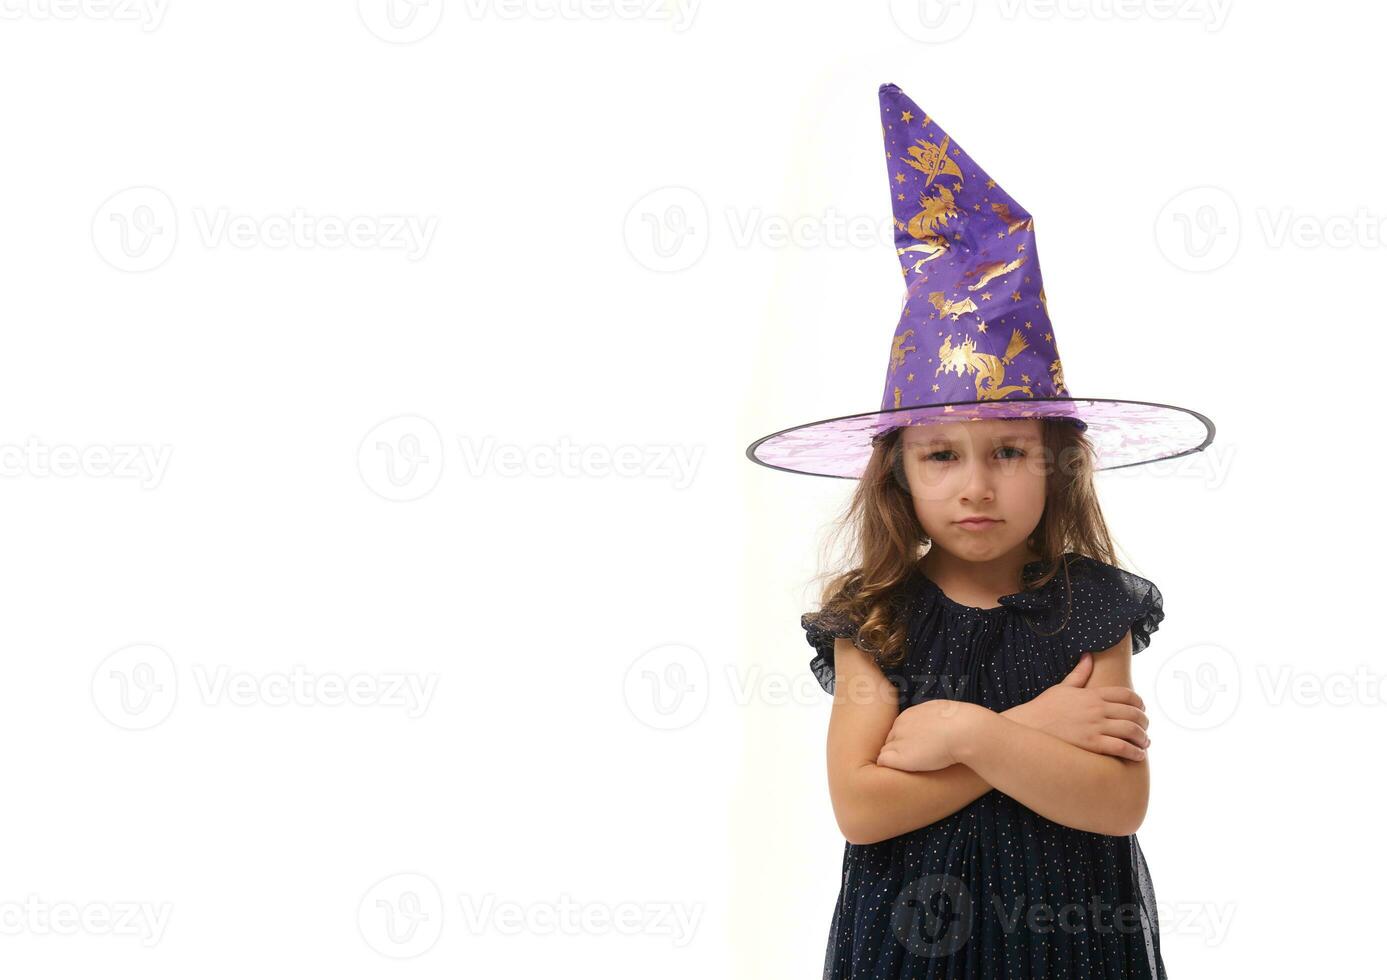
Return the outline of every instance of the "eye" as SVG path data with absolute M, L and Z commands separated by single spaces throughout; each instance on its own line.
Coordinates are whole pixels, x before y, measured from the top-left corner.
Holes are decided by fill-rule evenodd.
M 1003 459 L 1016 459 L 1023 458 L 1026 454 L 1020 447 L 1014 446 L 997 447 L 999 452 L 1013 453 L 1017 455 L 1004 456 Z M 921 457 L 923 461 L 934 462 L 942 462 L 949 461 L 936 458 L 942 456 L 953 455 L 953 450 L 944 450 L 926 454 Z

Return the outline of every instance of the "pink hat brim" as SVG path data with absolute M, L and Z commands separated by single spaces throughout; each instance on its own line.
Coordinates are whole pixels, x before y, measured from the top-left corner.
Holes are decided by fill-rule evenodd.
M 1179 457 L 1201 451 L 1211 443 L 1216 429 L 1211 420 L 1199 412 L 1165 404 L 1117 399 L 1027 398 L 906 407 L 883 412 L 876 411 L 818 421 L 769 434 L 752 443 L 745 452 L 750 460 L 769 467 L 802 474 L 853 479 L 860 478 L 873 451 L 873 438 L 904 425 L 1011 418 L 1063 417 L 1082 423 L 1095 450 L 1097 470 L 1110 470 Z

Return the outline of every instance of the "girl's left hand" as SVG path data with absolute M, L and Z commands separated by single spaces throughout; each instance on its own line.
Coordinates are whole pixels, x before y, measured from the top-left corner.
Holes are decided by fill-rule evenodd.
M 940 698 L 914 705 L 899 713 L 876 760 L 876 764 L 905 771 L 935 771 L 957 763 L 953 750 L 959 725 L 971 704 Z

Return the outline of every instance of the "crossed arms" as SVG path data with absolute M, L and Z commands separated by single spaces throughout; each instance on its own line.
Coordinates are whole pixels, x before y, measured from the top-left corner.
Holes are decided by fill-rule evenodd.
M 968 702 L 936 699 L 899 711 L 897 690 L 876 665 L 848 639 L 835 640 L 835 690 L 827 741 L 829 789 L 836 820 L 847 841 L 857 844 L 874 843 L 934 823 L 995 788 L 1052 821 L 1085 831 L 1120 836 L 1134 833 L 1145 817 L 1149 792 L 1145 705 L 1131 687 L 1131 632 L 1111 648 L 1086 656 L 1069 676 L 1031 701 L 998 713 Z

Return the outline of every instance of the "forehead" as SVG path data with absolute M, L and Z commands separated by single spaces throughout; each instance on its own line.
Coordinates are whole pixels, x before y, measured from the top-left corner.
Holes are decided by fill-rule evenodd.
M 1004 439 L 1039 440 L 1041 436 L 1041 422 L 1035 419 L 998 419 L 909 425 L 905 427 L 902 439 L 905 445 L 922 445 L 938 443 L 957 444 Z

